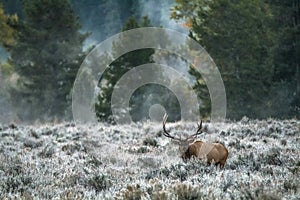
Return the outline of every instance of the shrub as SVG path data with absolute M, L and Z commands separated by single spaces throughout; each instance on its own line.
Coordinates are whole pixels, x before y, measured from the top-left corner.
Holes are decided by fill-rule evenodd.
M 105 190 L 106 190 L 112 186 L 112 181 L 111 181 L 109 176 L 104 174 L 99 174 L 96 172 L 87 178 L 85 185 L 87 187 L 91 187 L 97 191 L 95 192 L 99 192 Z
M 297 182 L 296 184 L 294 180 L 286 180 L 283 185 L 285 190 L 290 191 L 290 190 L 296 192 L 297 192 L 298 183 L 297 185 Z
M 187 183 L 180 183 L 176 185 L 173 190 L 174 190 L 175 195 L 177 196 L 177 199 L 194 200 L 202 199 L 201 198 L 200 189 L 196 187 L 193 187 L 191 184 Z
M 143 143 L 144 145 L 157 147 L 158 145 L 157 146 L 157 141 L 155 139 L 151 138 L 148 138 L 144 139 Z
M 144 195 L 144 193 L 140 187 L 140 185 L 138 184 L 134 185 L 128 185 L 125 191 L 123 191 L 120 195 L 121 198 L 125 200 L 141 200 Z
M 241 199 L 245 199 L 260 200 L 280 200 L 281 198 L 274 194 L 266 193 L 262 188 L 258 188 L 254 190 L 246 189 L 242 192 L 242 194 Z

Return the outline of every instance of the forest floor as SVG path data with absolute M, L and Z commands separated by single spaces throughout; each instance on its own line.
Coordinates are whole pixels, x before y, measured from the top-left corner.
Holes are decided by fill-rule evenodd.
M 220 169 L 201 161 L 194 160 L 186 163 L 181 160 L 178 146 L 168 138 L 163 136 L 161 123 L 146 122 L 127 125 L 111 125 L 103 123 L 83 125 L 74 123 L 48 124 L 31 126 L 25 125 L 0 125 L 0 199 L 166 199 L 283 199 L 292 200 L 300 199 L 300 120 L 250 120 L 244 117 L 241 121 L 212 124 L 204 123 L 206 132 L 202 133 L 198 138 L 204 141 L 218 141 L 224 144 L 229 150 L 229 156 L 224 169 Z M 188 122 L 167 123 L 167 128 L 173 135 L 182 136 L 194 133 L 196 129 L 196 123 Z

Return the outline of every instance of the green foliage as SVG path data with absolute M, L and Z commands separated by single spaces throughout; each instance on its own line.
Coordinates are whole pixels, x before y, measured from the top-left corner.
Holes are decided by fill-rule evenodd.
M 97 116 L 99 120 L 110 121 L 112 120 L 111 100 L 112 94 L 116 85 L 122 76 L 134 68 L 141 65 L 154 62 L 152 57 L 155 52 L 154 49 L 143 49 L 139 50 L 135 50 L 125 54 L 113 61 L 102 76 L 99 85 L 101 90 L 95 107 Z M 130 105 L 129 111 L 132 117 L 133 121 L 138 121 L 147 118 L 149 110 L 151 105 L 156 104 L 164 105 L 164 107 L 170 108 L 174 114 L 173 118 L 180 118 L 175 114 L 178 114 L 179 103 L 174 95 L 165 87 L 155 84 L 147 84 L 133 91 L 130 90 L 135 89 L 130 85 L 125 86 L 127 90 L 133 92 L 129 103 Z M 144 16 L 140 23 L 135 18 L 131 17 L 125 24 L 123 30 L 124 31 L 141 27 L 146 27 L 150 26 L 150 22 L 148 18 Z M 114 44 L 113 50 L 113 54 L 117 56 L 120 46 L 125 47 L 133 41 L 121 38 L 117 44 Z M 146 75 L 158 79 L 164 80 L 162 71 L 152 71 L 151 74 Z M 150 41 L 156 41 L 155 32 L 153 38 L 146 38 Z M 132 77 L 133 79 L 139 77 Z
M 100 86 L 101 92 L 98 97 L 98 101 L 95 106 L 96 112 L 97 117 L 101 120 L 108 120 L 112 114 L 111 107 L 111 98 L 113 90 L 119 79 L 127 72 L 135 66 L 151 62 L 151 56 L 155 51 L 147 48 L 146 50 L 138 50 L 130 52 L 113 61 L 110 66 L 105 72 L 102 77 L 101 81 L 107 80 L 107 82 L 104 86 Z M 128 30 L 141 27 L 138 23 L 135 18 L 130 18 L 125 24 L 123 30 Z M 118 49 L 118 45 L 122 45 L 126 46 L 126 41 L 122 41 L 123 44 L 115 44 L 114 53 L 117 54 Z M 141 24 L 149 23 L 148 27 L 150 24 L 147 18 L 144 18 Z
M 200 73 L 192 67 L 190 67 L 189 73 L 197 79 L 196 83 L 194 84 L 193 89 L 196 91 L 199 98 L 200 100 L 201 98 L 201 103 L 199 106 L 199 108 L 201 112 L 201 119 L 210 117 L 209 116 L 209 114 L 211 110 L 211 102 L 208 89 L 204 80 Z
M 6 62 L 3 62 L 3 64 L 0 60 L 0 71 L 3 75 L 5 77 L 9 77 L 9 74 L 10 76 L 13 72 L 13 67 L 10 63 Z
M 11 23 L 15 23 L 19 20 L 18 19 L 17 15 L 14 15 L 10 16 L 5 14 L 3 8 L 3 6 L 0 2 L 0 45 L 2 45 L 5 47 L 10 47 L 14 45 L 15 43 L 15 30 L 8 24 Z
M 295 86 L 299 87 L 296 83 L 299 72 L 297 72 L 299 64 L 298 56 L 296 56 L 298 43 L 296 40 L 296 48 L 284 48 L 284 45 L 295 44 L 295 37 L 297 27 L 293 27 L 294 32 L 284 26 L 289 27 L 290 22 L 281 22 L 277 19 L 280 12 L 284 19 L 291 19 L 292 14 L 291 9 L 296 9 L 291 7 L 292 3 L 270 2 L 262 0 L 246 1 L 222 0 L 212 1 L 208 0 L 202 1 L 194 1 L 176 0 L 177 4 L 172 8 L 171 17 L 176 20 L 185 19 L 193 37 L 203 45 L 212 57 L 220 70 L 226 89 L 228 107 L 227 112 L 228 117 L 233 118 L 240 118 L 246 115 L 253 118 L 260 118 L 272 116 L 281 117 L 291 115 L 289 110 L 290 104 L 295 100 L 280 97 L 285 90 L 278 91 L 279 88 L 289 88 L 289 91 L 296 91 Z M 202 78 L 200 74 L 191 69 L 190 73 L 198 80 L 194 87 L 198 92 L 200 97 L 204 102 L 202 110 L 209 113 L 210 108 L 209 95 Z M 292 79 L 294 84 L 294 90 L 288 87 L 289 83 L 279 84 L 280 80 Z M 280 39 L 279 46 L 275 46 L 279 37 Z M 273 6 L 271 4 L 277 5 L 280 9 Z M 278 36 L 278 29 L 282 30 Z M 282 109 L 277 110 L 278 107 L 282 107 Z M 287 92 L 289 95 L 294 92 Z M 288 12 L 290 16 L 286 16 Z
M 299 0 L 293 0 L 291 1 L 268 1 L 274 13 L 274 18 L 275 22 L 273 25 L 276 31 L 277 35 L 277 41 L 276 45 L 274 49 L 274 71 L 273 82 L 277 82 L 273 90 L 278 94 L 283 94 L 288 92 L 284 99 L 288 102 L 288 106 L 284 106 L 283 118 L 289 115 L 300 117 L 300 57 L 299 59 L 300 51 L 300 19 Z M 277 104 L 283 105 L 282 102 L 277 102 Z
M 185 26 L 190 29 L 190 36 L 197 40 L 208 52 L 212 56 L 220 71 L 225 84 L 227 99 L 227 116 L 236 119 L 246 115 L 252 118 L 277 117 L 300 117 L 300 66 L 299 23 L 300 19 L 299 0 L 284 1 L 262 0 L 247 1 L 225 0 L 176 0 L 176 4 L 171 9 L 171 18 L 186 21 Z M 32 119 L 60 118 L 70 111 L 70 90 L 78 68 L 85 54 L 82 50 L 82 45 L 87 35 L 79 33 L 80 25 L 77 17 L 71 8 L 73 8 L 84 23 L 83 29 L 94 29 L 93 39 L 102 39 L 121 30 L 125 19 L 131 16 L 139 18 L 140 10 L 146 2 L 129 0 L 119 1 L 100 1 L 92 0 L 88 2 L 81 0 L 48 1 L 44 0 L 2 0 L 0 4 L 0 44 L 4 46 L 11 56 L 9 62 L 1 64 L 2 83 L 8 84 L 12 87 L 10 95 L 15 106 L 23 107 L 19 113 L 22 119 Z M 154 62 L 152 57 L 154 53 L 154 49 L 145 49 L 131 52 L 114 61 L 106 71 L 100 85 L 101 91 L 96 108 L 97 117 L 101 120 L 109 120 L 111 113 L 111 94 L 115 85 L 120 78 L 134 66 Z M 148 115 L 149 108 L 155 103 L 162 105 L 166 108 L 171 120 L 176 120 L 180 118 L 178 101 L 167 88 L 152 84 L 148 84 L 134 91 L 130 103 L 130 112 L 134 122 Z M 208 117 L 211 109 L 210 95 L 204 80 L 199 73 L 191 67 L 190 72 L 196 79 L 194 87 L 201 101 L 200 110 L 203 117 Z M 150 20 L 146 18 L 138 22 L 133 17 L 126 22 L 122 30 L 150 26 Z M 163 77 L 161 72 L 153 72 L 153 77 Z M 104 10 L 100 18 L 93 17 L 100 10 Z M 159 14 L 159 10 L 155 8 L 151 12 Z M 154 97 L 149 98 L 150 93 L 155 93 Z M 126 41 L 121 41 L 122 45 L 126 45 Z
M 17 44 L 11 50 L 11 63 L 20 77 L 18 80 L 18 87 L 11 90 L 15 105 L 23 107 L 20 114 L 21 119 L 32 120 L 38 119 L 42 121 L 57 119 L 62 119 L 67 116 L 70 116 L 70 92 L 78 69 L 84 57 L 84 52 L 82 52 L 82 46 L 87 35 L 79 33 L 80 25 L 76 16 L 67 0 L 56 0 L 52 1 L 40 0 L 25 0 L 24 5 L 25 19 L 13 27 L 18 31 Z

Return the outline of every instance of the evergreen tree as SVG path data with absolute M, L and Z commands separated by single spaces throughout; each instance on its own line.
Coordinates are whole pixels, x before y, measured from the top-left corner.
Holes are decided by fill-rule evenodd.
M 5 61 L 3 62 L 0 56 L 0 112 L 0 121 L 9 123 L 13 118 L 16 119 L 16 118 L 13 114 L 12 110 L 13 110 L 10 104 L 9 86 L 9 85 L 13 84 L 13 69 L 11 65 L 7 62 Z M 18 19 L 17 15 L 8 15 L 4 12 L 2 4 L 0 2 L 0 48 L 4 47 L 7 51 L 8 50 L 16 44 L 16 32 L 11 25 L 17 23 Z
M 213 58 L 221 73 L 225 85 L 227 97 L 227 113 L 230 118 L 240 118 L 245 115 L 252 117 L 264 117 L 268 115 L 265 111 L 271 108 L 268 102 L 268 92 L 272 83 L 273 70 L 272 57 L 272 49 L 274 41 L 274 34 L 270 26 L 272 18 L 272 14 L 266 3 L 262 0 L 247 1 L 221 0 L 212 1 L 208 0 L 200 1 L 193 1 L 177 0 L 171 16 L 173 19 L 184 19 L 187 21 L 186 25 L 190 28 L 191 34 L 208 52 Z M 203 79 L 193 71 L 191 72 L 199 82 L 194 86 L 200 91 L 205 89 Z M 209 98 L 207 90 L 202 93 L 202 98 Z
M 112 116 L 111 105 L 111 97 L 115 86 L 118 80 L 128 71 L 136 66 L 143 64 L 152 62 L 151 57 L 155 50 L 147 49 L 145 50 L 138 50 L 130 52 L 113 61 L 109 67 L 102 76 L 102 79 L 99 81 L 106 81 L 106 84 L 104 86 L 100 86 L 101 90 L 101 93 L 98 98 L 98 102 L 95 107 L 96 109 L 96 113 L 97 117 L 101 120 L 111 120 L 109 116 Z M 128 30 L 141 27 L 138 23 L 135 18 L 131 17 L 125 24 L 123 30 Z M 149 22 L 148 18 L 143 18 L 142 24 L 146 26 L 150 26 L 150 22 Z M 126 41 L 122 41 L 122 44 L 116 44 L 115 53 L 117 54 L 118 45 L 122 45 L 126 46 Z
M 140 50 L 136 50 L 125 54 L 113 61 L 102 77 L 99 84 L 101 91 L 96 104 L 96 114 L 99 120 L 112 121 L 111 99 L 113 91 L 117 83 L 124 74 L 135 67 L 140 65 L 154 62 L 153 59 L 154 49 L 142 49 Z M 133 121 L 137 121 L 149 118 L 148 114 L 150 107 L 154 104 L 159 104 L 164 106 L 172 112 L 175 112 L 172 120 L 180 118 L 178 115 L 179 103 L 167 88 L 156 84 L 148 84 L 135 90 L 130 100 L 130 113 Z M 139 24 L 136 19 L 132 17 L 130 17 L 124 26 L 123 31 L 141 27 L 147 27 L 151 25 L 149 19 L 145 16 Z M 117 52 L 120 46 L 126 47 L 127 44 L 132 42 L 121 38 L 119 43 L 115 45 L 113 53 L 117 55 Z M 146 75 L 163 80 L 163 76 L 161 71 L 154 71 Z M 153 38 L 148 38 L 146 39 L 152 41 L 157 40 L 154 32 Z M 126 86 L 130 90 L 130 85 Z M 137 76 L 132 78 L 138 78 Z
M 295 116 L 300 117 L 300 0 L 290 0 L 288 1 L 269 1 L 274 14 L 274 21 L 273 25 L 277 36 L 277 43 L 274 52 L 274 72 L 273 80 L 274 84 L 272 92 L 276 98 L 273 104 L 276 111 L 280 117 Z
M 0 2 L 0 45 L 2 45 L 7 48 L 8 48 L 14 45 L 15 43 L 15 30 L 9 25 L 18 21 L 18 19 L 17 15 L 14 15 L 10 16 L 5 14 L 4 11 L 3 6 Z
M 38 119 L 42 121 L 57 119 L 62 119 L 67 116 L 70 116 L 70 94 L 77 71 L 84 57 L 84 52 L 82 52 L 82 45 L 87 35 L 79 32 L 80 26 L 77 17 L 74 13 L 68 0 L 24 0 L 24 10 L 25 16 L 24 21 L 18 23 L 15 27 L 18 32 L 17 44 L 11 50 L 11 62 L 19 76 L 18 87 L 12 90 L 13 99 L 16 106 L 21 106 L 20 117 L 24 120 L 34 120 Z

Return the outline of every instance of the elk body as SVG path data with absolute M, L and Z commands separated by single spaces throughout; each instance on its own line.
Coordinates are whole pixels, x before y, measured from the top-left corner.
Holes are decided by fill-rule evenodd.
M 181 154 L 181 158 L 185 161 L 193 157 L 201 159 L 206 158 L 209 165 L 213 160 L 216 165 L 218 165 L 222 168 L 223 168 L 226 162 L 228 155 L 228 151 L 226 147 L 222 144 L 218 143 L 206 143 L 202 141 L 198 140 L 195 140 L 196 136 L 202 133 L 202 120 L 199 125 L 198 123 L 198 128 L 195 134 L 194 134 L 183 140 L 170 135 L 167 131 L 165 127 L 167 117 L 166 113 L 163 119 L 163 129 L 164 133 L 163 134 L 167 137 L 177 141 L 181 147 L 185 147 L 182 156 Z

